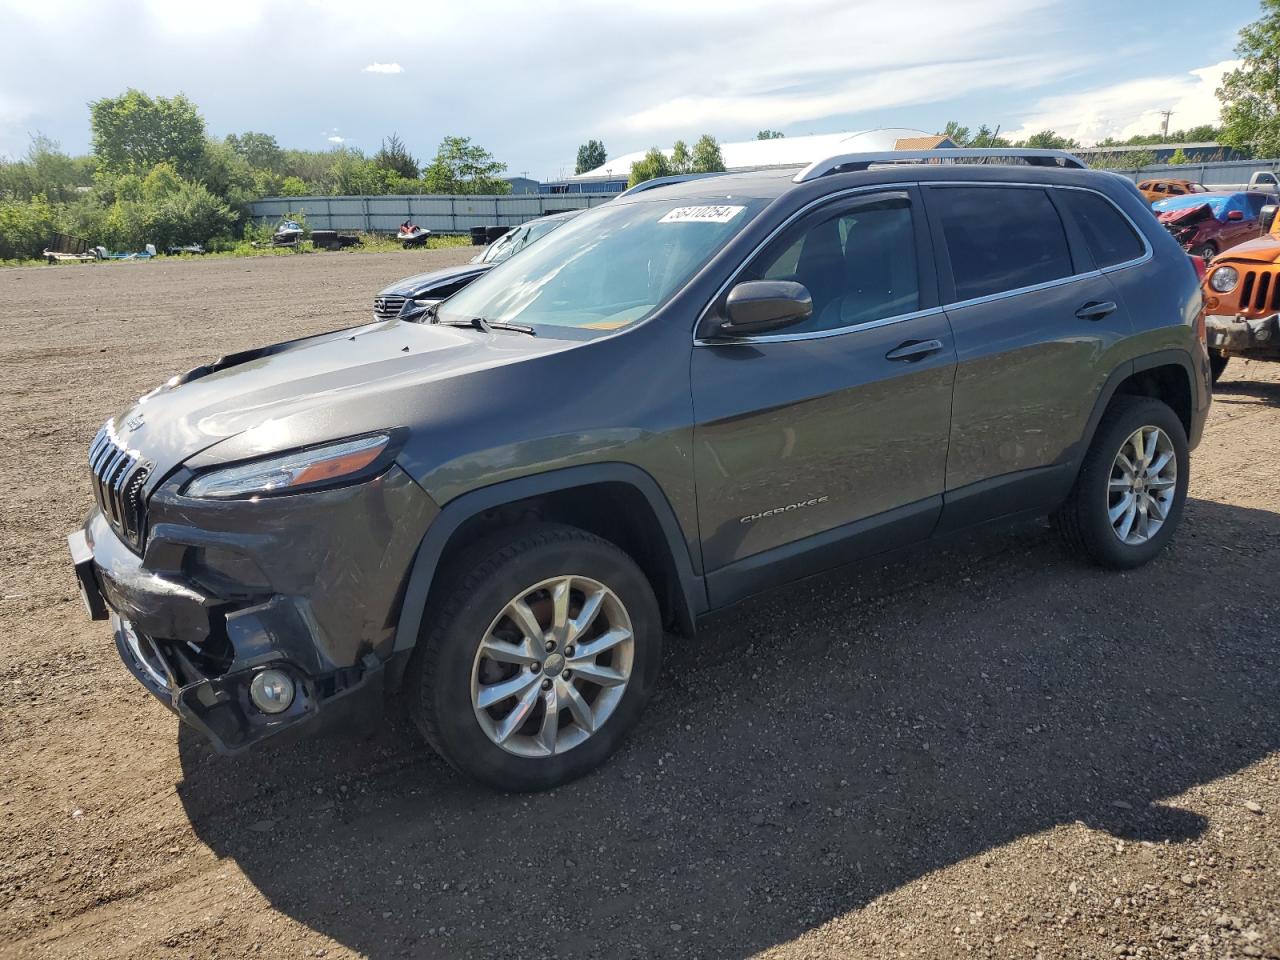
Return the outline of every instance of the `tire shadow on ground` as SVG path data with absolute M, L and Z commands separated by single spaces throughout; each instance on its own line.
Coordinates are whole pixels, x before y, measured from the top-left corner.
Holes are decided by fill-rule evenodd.
M 1274 629 L 1268 622 L 1274 565 L 1257 562 L 1280 542 L 1280 515 L 1190 499 L 1177 541 L 1148 568 L 1123 574 L 1096 570 L 1065 558 L 1043 524 L 977 534 L 932 550 L 813 578 L 714 616 L 692 642 L 670 637 L 659 693 L 627 746 L 598 773 L 548 794 L 506 797 L 470 784 L 430 755 L 404 723 L 390 720 L 365 737 L 325 738 L 227 760 L 183 730 L 181 800 L 199 837 L 220 857 L 232 857 L 277 910 L 367 956 L 748 956 L 857 908 L 906 883 L 1027 835 L 1077 820 L 1125 839 L 1180 840 L 1201 835 L 1207 821 L 1163 800 L 1241 769 L 1280 747 L 1280 676 Z

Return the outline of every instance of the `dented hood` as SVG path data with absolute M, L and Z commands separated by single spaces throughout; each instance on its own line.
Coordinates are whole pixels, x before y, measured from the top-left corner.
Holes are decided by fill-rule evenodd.
M 444 402 L 470 375 L 574 347 L 573 341 L 390 320 L 232 355 L 171 379 L 112 421 L 116 437 L 152 464 L 152 486 L 183 462 L 196 466 L 263 455 L 400 425 L 425 405 Z
M 1166 226 L 1188 226 L 1208 220 L 1215 219 L 1212 208 L 1209 204 L 1205 203 L 1190 207 L 1174 210 L 1162 211 L 1157 213 L 1158 221 Z
M 1215 263 L 1227 260 L 1240 260 L 1255 263 L 1273 263 L 1280 262 L 1280 239 L 1270 235 L 1265 235 L 1230 248 L 1216 258 Z

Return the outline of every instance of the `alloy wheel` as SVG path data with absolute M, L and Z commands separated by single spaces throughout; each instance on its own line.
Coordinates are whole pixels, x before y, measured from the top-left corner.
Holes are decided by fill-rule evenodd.
M 1177 459 L 1173 443 L 1166 433 L 1158 427 L 1146 425 L 1133 432 L 1121 446 L 1112 465 L 1107 493 L 1108 517 L 1115 535 L 1126 545 L 1135 546 L 1145 543 L 1157 534 L 1167 519 L 1174 501 L 1177 483 Z
M 567 575 L 538 582 L 511 599 L 491 623 L 477 650 L 471 677 L 471 699 L 476 719 L 490 740 L 507 752 L 526 757 L 546 757 L 566 752 L 584 742 L 605 724 L 624 696 L 631 674 L 635 647 L 631 621 L 623 603 L 611 589 L 588 577 Z

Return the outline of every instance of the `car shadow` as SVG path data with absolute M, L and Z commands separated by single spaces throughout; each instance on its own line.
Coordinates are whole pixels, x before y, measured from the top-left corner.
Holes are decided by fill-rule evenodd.
M 1261 402 L 1269 405 L 1280 406 L 1280 382 L 1272 380 L 1257 380 L 1249 379 L 1249 371 L 1247 367 L 1237 371 L 1230 364 L 1227 369 L 1227 379 L 1220 380 L 1214 387 L 1214 400 L 1228 403 L 1247 402 Z M 1234 366 L 1242 361 L 1232 360 Z
M 1124 839 L 1175 840 L 1200 836 L 1207 822 L 1166 799 L 1246 766 L 1280 747 L 1280 681 L 1270 607 L 1272 564 L 1258 562 L 1280 540 L 1280 515 L 1192 500 L 1175 544 L 1147 568 L 1122 574 L 1100 571 L 1065 558 L 1044 523 L 973 535 L 932 550 L 814 578 L 716 615 L 693 642 L 670 639 L 659 692 L 629 744 L 600 771 L 575 784 L 541 795 L 500 795 L 470 784 L 428 753 L 403 721 L 389 720 L 367 734 L 322 738 L 230 759 L 216 757 L 195 735 L 182 731 L 179 795 L 197 834 L 219 857 L 231 857 L 277 910 L 367 956 L 747 956 L 860 907 L 915 878 L 1056 825 L 1080 821 Z

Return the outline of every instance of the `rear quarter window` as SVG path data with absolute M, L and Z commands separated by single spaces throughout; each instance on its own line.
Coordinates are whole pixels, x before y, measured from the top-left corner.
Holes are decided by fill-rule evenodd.
M 1043 188 L 995 187 L 931 187 L 928 194 L 929 219 L 941 228 L 951 265 L 957 302 L 1032 286 L 1071 276 L 1074 272 L 1064 227 L 1052 202 Z
M 1099 269 L 1135 260 L 1145 253 L 1145 245 L 1128 219 L 1107 199 L 1095 193 L 1082 190 L 1059 189 L 1055 191 L 1055 197 L 1068 217 L 1072 218 L 1083 236 L 1096 265 Z

